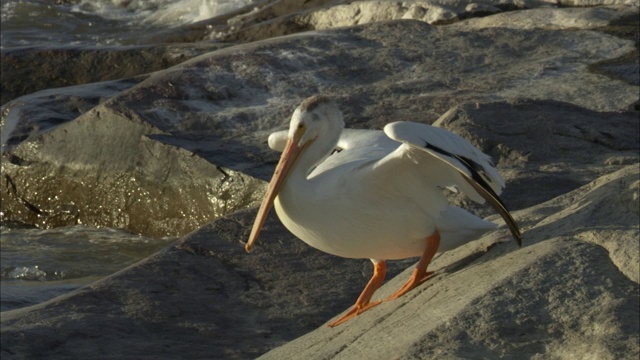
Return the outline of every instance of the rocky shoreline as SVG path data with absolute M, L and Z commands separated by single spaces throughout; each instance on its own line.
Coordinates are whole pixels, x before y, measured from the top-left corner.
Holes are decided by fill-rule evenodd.
M 2 155 L 1 202 L 2 219 L 50 227 L 78 224 L 124 228 L 150 236 L 184 236 L 180 241 L 143 261 L 91 285 L 36 306 L 2 313 L 2 358 L 140 358 L 277 358 L 540 358 L 633 358 L 640 354 L 639 335 L 639 118 L 638 2 L 629 1 L 570 3 L 488 1 L 467 2 L 311 1 L 298 8 L 293 1 L 266 1 L 260 7 L 146 39 L 150 43 L 126 49 L 51 49 L 52 65 L 66 57 L 78 60 L 52 77 L 37 61 L 45 49 L 3 52 L 2 126 L 15 128 Z M 508 184 L 503 198 L 525 231 L 523 249 L 508 243 L 508 231 L 501 229 L 435 260 L 438 276 L 405 297 L 383 305 L 342 326 L 330 329 L 321 325 L 348 308 L 369 275 L 368 261 L 340 259 L 317 252 L 291 236 L 272 215 L 259 248 L 249 256 L 242 250 L 259 200 L 278 156 L 265 145 L 268 133 L 284 127 L 299 101 L 318 92 L 335 95 L 350 127 L 375 129 L 397 119 L 434 123 L 465 137 L 493 157 Z M 25 86 L 25 63 L 42 69 L 31 86 Z M 378 296 L 394 291 L 408 274 L 387 282 Z M 459 198 L 453 200 L 488 217 L 492 212 Z M 130 65 L 120 72 L 110 72 L 109 59 Z M 393 273 L 409 270 L 413 261 L 395 262 Z M 85 76 L 98 58 L 104 60 L 90 78 Z

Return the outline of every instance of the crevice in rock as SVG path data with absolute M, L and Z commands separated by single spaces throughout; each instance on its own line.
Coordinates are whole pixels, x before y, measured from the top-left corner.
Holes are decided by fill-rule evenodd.
M 4 174 L 7 184 L 10 188 L 13 194 L 19 202 L 23 205 L 30 211 L 40 216 L 48 216 L 47 212 L 41 209 L 24 198 L 19 195 L 17 191 L 17 188 L 11 177 L 7 174 Z

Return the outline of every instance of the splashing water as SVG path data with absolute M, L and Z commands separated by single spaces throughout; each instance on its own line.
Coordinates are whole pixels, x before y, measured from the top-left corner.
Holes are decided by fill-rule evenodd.
M 120 270 L 146 257 L 173 242 L 174 238 L 154 239 L 132 234 L 122 230 L 104 228 L 99 229 L 81 226 L 43 230 L 31 228 L 13 228 L 2 225 L 0 229 L 0 280 L 1 288 L 0 295 L 2 311 L 36 304 L 87 284 Z
M 57 4 L 49 1 L 35 0 L 1 0 L 0 19 L 2 26 L 0 37 L 1 48 L 7 48 L 25 46 L 84 46 L 129 45 L 138 44 L 140 35 L 161 29 L 165 29 L 209 19 L 260 2 L 260 0 L 85 0 L 75 3 L 65 3 Z

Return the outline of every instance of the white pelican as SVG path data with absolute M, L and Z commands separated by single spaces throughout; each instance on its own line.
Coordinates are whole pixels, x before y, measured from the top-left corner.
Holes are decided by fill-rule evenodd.
M 426 280 L 432 274 L 425 270 L 436 253 L 453 249 L 474 239 L 496 226 L 460 208 L 449 205 L 443 189 L 455 187 L 477 202 L 482 203 L 486 200 L 501 214 L 517 242 L 521 246 L 521 236 L 517 225 L 498 196 L 504 186 L 504 181 L 486 155 L 458 135 L 437 127 L 411 122 L 395 122 L 385 126 L 384 131 L 344 130 L 343 115 L 334 103 L 326 97 L 314 96 L 303 101 L 292 115 L 289 130 L 272 133 L 268 144 L 282 154 L 266 193 L 245 248 L 250 251 L 273 203 L 280 219 L 287 229 L 310 246 L 331 254 L 348 258 L 370 258 L 374 265 L 374 273 L 352 309 L 329 326 L 336 326 L 377 305 L 381 301 L 371 302 L 371 297 L 384 281 L 387 260 L 421 257 L 412 275 L 405 285 L 388 299 L 396 299 Z

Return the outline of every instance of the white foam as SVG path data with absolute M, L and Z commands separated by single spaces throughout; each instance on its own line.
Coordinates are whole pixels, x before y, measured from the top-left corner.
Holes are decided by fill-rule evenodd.
M 2 152 L 10 150 L 7 143 L 11 136 L 15 130 L 20 120 L 19 112 L 16 108 L 12 108 L 7 115 L 4 120 L 4 124 L 1 131 L 0 136 L 0 144 Z
M 111 20 L 123 20 L 135 23 L 160 26 L 172 26 L 197 22 L 231 12 L 256 2 L 256 0 L 219 0 L 215 1 L 209 0 L 133 0 L 129 1 L 121 0 L 83 0 L 78 4 L 73 6 L 73 11 L 99 16 Z

